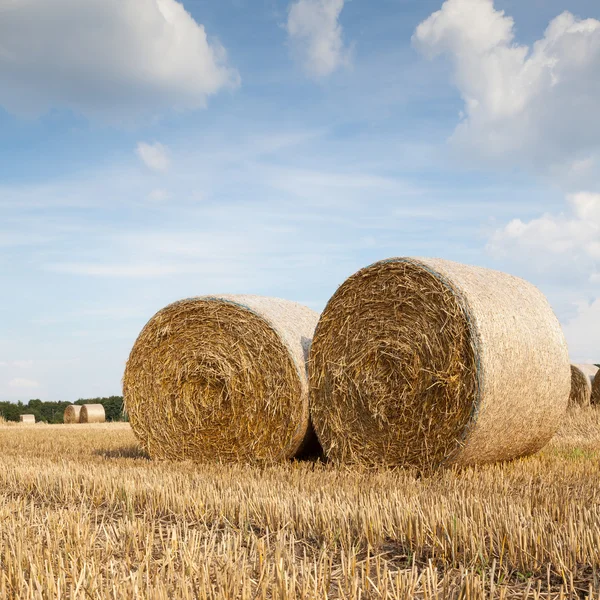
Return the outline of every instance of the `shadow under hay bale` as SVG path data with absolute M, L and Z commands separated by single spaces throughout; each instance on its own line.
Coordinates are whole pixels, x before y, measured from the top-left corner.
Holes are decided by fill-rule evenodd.
M 31 414 L 23 414 L 19 416 L 20 423 L 27 424 L 35 424 L 36 420 L 35 415 Z
M 571 383 L 567 346 L 558 321 L 543 295 L 530 283 L 504 273 L 438 259 L 393 258 L 364 268 L 343 283 L 326 306 L 316 330 L 309 363 L 312 421 L 325 452 L 333 461 L 406 466 L 426 471 L 443 466 L 462 466 L 508 460 L 536 452 L 552 438 L 567 407 Z
M 104 449 L 100 449 L 93 451 L 94 455 L 109 459 L 119 459 L 124 458 L 149 460 L 150 458 L 148 454 L 143 449 L 137 445 L 129 445 L 118 448 L 108 450 Z
M 178 460 L 182 459 L 228 461 L 282 460 L 313 449 L 316 441 L 309 419 L 306 361 L 318 314 L 304 306 L 284 300 L 254 296 L 211 296 L 181 300 L 159 311 L 147 324 L 136 341 L 129 358 L 124 375 L 124 402 L 132 428 L 142 446 L 152 458 Z
M 85 423 L 89 424 L 94 423 L 104 423 L 106 420 L 104 406 L 101 404 L 85 404 L 81 406 L 80 417 L 80 423 Z
M 575 365 L 571 364 L 571 389 L 569 399 L 569 407 L 582 407 L 589 406 L 591 401 L 592 387 L 592 383 L 588 375 L 584 371 L 581 365 Z
M 80 422 L 80 418 L 81 406 L 79 405 L 68 405 L 65 409 L 63 416 L 63 422 L 66 424 L 75 424 Z

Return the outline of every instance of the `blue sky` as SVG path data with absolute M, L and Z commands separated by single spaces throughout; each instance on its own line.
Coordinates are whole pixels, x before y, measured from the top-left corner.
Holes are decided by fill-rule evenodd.
M 0 400 L 65 399 L 117 394 L 128 353 L 143 324 L 161 307 L 183 297 L 212 293 L 253 293 L 290 298 L 320 310 L 340 283 L 360 267 L 388 256 L 435 256 L 504 270 L 531 280 L 545 292 L 562 322 L 574 361 L 600 361 L 600 124 L 600 4 L 590 0 L 350 0 L 87 0 L 0 0 L 0 272 L 5 289 L 0 301 Z

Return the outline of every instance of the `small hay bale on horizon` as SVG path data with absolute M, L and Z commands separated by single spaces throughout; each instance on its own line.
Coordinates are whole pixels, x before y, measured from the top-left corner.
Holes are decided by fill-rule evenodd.
M 65 409 L 63 416 L 63 422 L 66 424 L 75 424 L 80 422 L 81 405 L 68 405 Z
M 586 365 L 571 364 L 571 388 L 569 400 L 569 407 L 580 407 L 589 406 L 591 402 L 593 376 L 590 380 L 589 371 Z
M 567 407 L 571 384 L 570 363 L 565 339 L 557 319 L 543 294 L 530 283 L 507 274 L 439 259 L 391 258 L 361 269 L 344 282 L 329 301 L 318 324 L 312 344 L 309 372 L 312 423 L 326 455 L 336 462 L 413 467 L 424 473 L 445 466 L 465 466 L 507 460 L 531 454 L 542 448 L 556 432 Z
M 80 416 L 80 423 L 102 423 L 106 422 L 104 406 L 101 404 L 85 404 L 81 405 Z
M 174 460 L 257 461 L 284 460 L 305 452 L 316 440 L 310 424 L 306 359 L 319 314 L 304 306 L 282 299 L 245 295 L 224 295 L 189 298 L 166 306 L 150 319 L 136 340 L 127 363 L 123 383 L 124 404 L 133 430 L 145 451 L 153 458 Z
M 20 423 L 27 424 L 35 424 L 36 420 L 35 415 L 31 414 L 22 414 L 19 419 Z

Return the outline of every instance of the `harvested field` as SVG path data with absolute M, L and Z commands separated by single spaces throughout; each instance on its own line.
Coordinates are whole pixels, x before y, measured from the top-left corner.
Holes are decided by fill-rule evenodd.
M 38 426 L 31 428 L 0 426 L 0 599 L 179 598 L 301 599 L 452 598 L 599 598 L 600 534 L 600 410 L 593 407 L 570 411 L 557 435 L 539 454 L 507 463 L 446 471 L 421 479 L 411 471 L 338 467 L 316 462 L 294 462 L 269 466 L 203 464 L 147 460 L 128 424 Z

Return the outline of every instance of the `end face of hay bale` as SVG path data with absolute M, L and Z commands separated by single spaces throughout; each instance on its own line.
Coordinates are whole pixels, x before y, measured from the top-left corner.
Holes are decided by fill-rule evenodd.
M 579 365 L 571 365 L 571 388 L 569 400 L 569 407 L 582 407 L 590 405 L 592 392 L 592 384 L 589 377 Z
M 80 415 L 80 423 L 104 423 L 106 419 L 105 418 L 105 412 L 104 408 L 102 404 L 85 404 L 81 406 Z
M 35 424 L 36 422 L 35 415 L 29 414 L 24 414 L 20 415 L 20 422 L 24 424 Z
M 70 405 L 65 408 L 63 419 L 64 424 L 73 424 L 80 422 L 81 405 Z
M 466 465 L 514 458 L 537 451 L 551 439 L 567 406 L 570 387 L 570 372 L 566 343 L 557 320 L 542 294 L 529 283 L 503 273 L 442 260 L 400 258 L 379 262 L 356 273 L 337 290 L 322 315 L 313 340 L 310 365 L 311 408 L 314 427 L 327 455 L 335 460 L 379 464 L 411 466 L 426 470 L 449 464 Z
M 318 316 L 314 311 L 293 302 L 254 296 L 220 296 L 186 299 L 164 308 L 151 319 L 139 336 L 129 357 L 124 377 L 124 401 L 133 431 L 151 457 L 161 459 L 223 460 L 276 460 L 292 457 L 307 445 L 310 434 L 306 358 Z

